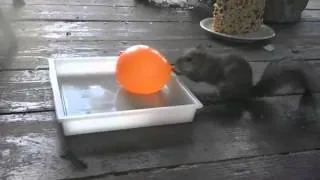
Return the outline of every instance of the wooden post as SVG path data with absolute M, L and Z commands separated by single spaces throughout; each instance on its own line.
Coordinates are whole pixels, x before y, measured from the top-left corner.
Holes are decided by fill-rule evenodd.
M 296 22 L 300 20 L 302 11 L 304 10 L 307 5 L 309 1 L 310 0 L 267 0 L 265 9 L 264 20 L 267 23 L 291 23 Z

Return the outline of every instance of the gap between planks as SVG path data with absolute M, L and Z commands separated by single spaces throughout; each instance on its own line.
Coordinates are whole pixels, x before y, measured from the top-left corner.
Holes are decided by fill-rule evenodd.
M 134 174 L 141 173 L 153 173 L 167 171 L 171 171 L 183 169 L 190 169 L 199 166 L 203 165 L 218 164 L 224 162 L 236 161 L 243 160 L 250 160 L 262 158 L 275 157 L 279 157 L 295 155 L 302 155 L 306 153 L 320 153 L 320 148 L 317 148 L 310 150 L 294 151 L 282 153 L 276 153 L 260 155 L 243 157 L 226 159 L 222 160 L 211 161 L 196 163 L 183 164 L 168 166 L 161 167 L 147 168 L 140 169 L 127 171 L 113 172 L 107 173 L 103 173 L 96 175 L 84 177 L 74 178 L 69 178 L 59 179 L 62 180 L 79 180 L 90 179 L 103 178 L 132 175 Z

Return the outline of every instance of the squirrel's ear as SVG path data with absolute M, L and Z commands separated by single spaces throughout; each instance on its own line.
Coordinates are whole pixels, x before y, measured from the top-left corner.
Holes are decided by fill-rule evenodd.
M 204 51 L 205 50 L 205 46 L 201 43 L 197 45 L 196 48 L 197 49 L 201 51 Z

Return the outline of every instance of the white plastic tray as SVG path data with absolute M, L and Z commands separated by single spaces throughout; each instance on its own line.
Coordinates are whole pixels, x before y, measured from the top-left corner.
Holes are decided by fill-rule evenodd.
M 129 93 L 122 89 L 115 79 L 115 69 L 118 56 L 111 57 L 98 57 L 49 59 L 49 65 L 50 79 L 53 92 L 57 118 L 62 125 L 65 135 L 72 135 L 108 131 L 121 130 L 135 128 L 192 122 L 197 109 L 203 106 L 199 100 L 179 81 L 175 74 L 172 73 L 172 78 L 165 88 L 161 92 L 150 95 L 137 95 Z

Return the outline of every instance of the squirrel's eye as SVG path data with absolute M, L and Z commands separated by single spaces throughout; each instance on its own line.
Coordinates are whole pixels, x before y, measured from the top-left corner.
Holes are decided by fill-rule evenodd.
M 189 57 L 187 58 L 186 59 L 187 62 L 191 62 L 192 60 L 193 59 Z

